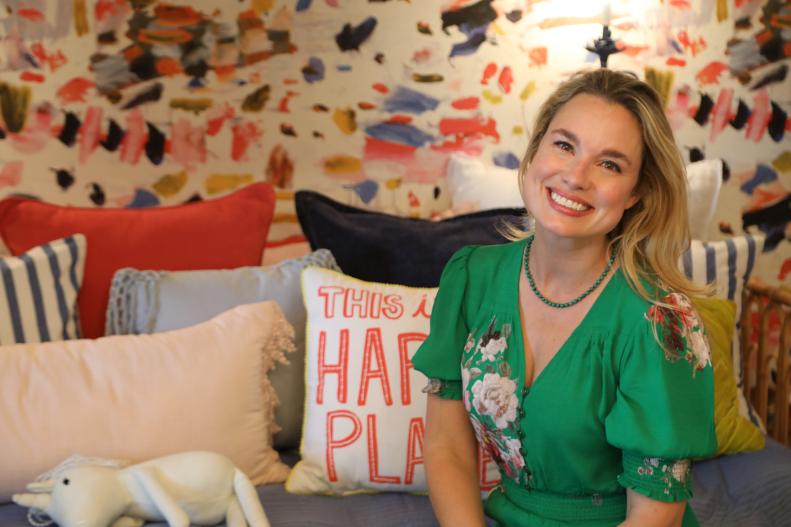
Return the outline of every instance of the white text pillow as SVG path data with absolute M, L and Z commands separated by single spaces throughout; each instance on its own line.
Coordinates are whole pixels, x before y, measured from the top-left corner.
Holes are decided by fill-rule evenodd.
M 413 368 L 411 358 L 428 334 L 430 314 L 437 288 L 418 288 L 361 281 L 331 270 L 309 267 L 302 274 L 303 293 L 307 310 L 306 354 L 306 403 L 299 463 L 293 468 L 285 487 L 291 493 L 347 493 L 362 489 L 421 492 L 426 490 L 423 462 L 424 420 L 426 397 L 422 390 L 427 381 L 424 375 Z M 482 490 L 490 490 L 497 482 L 496 465 L 479 453 Z

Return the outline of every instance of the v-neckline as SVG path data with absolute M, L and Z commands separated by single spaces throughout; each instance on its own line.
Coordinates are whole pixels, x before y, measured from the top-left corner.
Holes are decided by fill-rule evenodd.
M 516 309 L 517 331 L 516 339 L 518 343 L 520 367 L 519 372 L 523 393 L 532 392 L 540 380 L 545 377 L 545 373 L 562 353 L 566 350 L 570 342 L 576 338 L 578 332 L 587 325 L 592 313 L 596 310 L 597 306 L 608 293 L 620 273 L 620 267 L 613 267 L 612 275 L 607 281 L 598 297 L 594 301 L 579 323 L 562 343 L 554 355 L 534 379 L 530 385 L 526 384 L 527 380 L 526 363 L 522 313 L 519 295 L 519 286 L 521 277 L 525 240 L 515 245 L 519 248 L 516 272 L 511 274 L 515 279 L 515 286 L 511 289 L 516 292 L 514 301 Z

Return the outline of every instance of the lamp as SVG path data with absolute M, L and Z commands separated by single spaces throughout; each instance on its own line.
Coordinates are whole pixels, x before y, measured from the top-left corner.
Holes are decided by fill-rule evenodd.
M 606 68 L 609 56 L 623 50 L 616 48 L 616 41 L 612 39 L 609 27 L 611 16 L 611 3 L 607 2 L 603 10 L 603 21 L 602 36 L 594 40 L 592 44 L 585 46 L 587 50 L 599 56 L 601 68 Z

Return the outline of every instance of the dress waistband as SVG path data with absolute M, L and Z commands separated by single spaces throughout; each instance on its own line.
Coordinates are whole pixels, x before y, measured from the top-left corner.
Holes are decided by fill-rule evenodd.
M 503 478 L 501 485 L 506 498 L 517 506 L 540 516 L 560 521 L 581 520 L 589 520 L 624 519 L 626 512 L 626 494 L 622 493 L 605 495 L 597 494 L 574 496 L 525 489 L 508 478 Z

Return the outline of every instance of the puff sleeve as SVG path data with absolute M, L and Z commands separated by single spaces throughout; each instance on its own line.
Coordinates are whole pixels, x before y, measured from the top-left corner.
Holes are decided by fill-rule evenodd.
M 604 423 L 608 442 L 623 452 L 623 472 L 617 477 L 620 484 L 650 498 L 666 502 L 683 501 L 691 498 L 691 459 L 713 455 L 717 446 L 714 423 L 714 383 L 708 343 L 700 320 L 686 297 L 675 292 L 664 296 L 661 300 L 678 308 L 674 309 L 657 304 L 649 307 L 633 333 L 626 340 L 619 359 L 618 385 L 613 405 Z
M 439 287 L 431 313 L 429 335 L 412 358 L 413 365 L 428 378 L 428 383 L 424 391 L 444 398 L 455 399 L 462 399 L 461 372 L 461 360 L 463 349 L 469 333 L 464 312 L 464 302 L 467 280 L 467 265 L 472 246 L 461 248 L 452 256 L 446 265 L 441 276 Z

